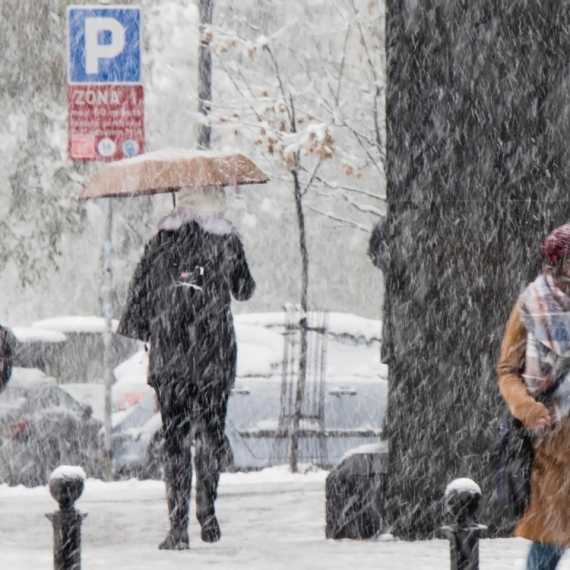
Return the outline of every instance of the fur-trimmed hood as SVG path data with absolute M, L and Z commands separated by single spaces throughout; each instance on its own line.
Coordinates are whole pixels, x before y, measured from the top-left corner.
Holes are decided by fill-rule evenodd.
M 158 226 L 160 230 L 177 230 L 184 225 L 189 223 L 196 222 L 203 230 L 216 235 L 226 235 L 237 231 L 231 222 L 224 217 L 223 213 L 219 212 L 214 212 L 202 211 L 184 207 L 178 205 L 175 210 L 161 220 Z

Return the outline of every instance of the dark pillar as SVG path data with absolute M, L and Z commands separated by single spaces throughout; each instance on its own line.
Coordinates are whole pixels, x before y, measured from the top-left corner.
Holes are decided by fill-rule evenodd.
M 389 354 L 390 384 L 386 428 L 390 443 L 389 472 L 390 515 L 396 535 L 410 539 L 431 536 L 440 525 L 445 482 L 461 475 L 481 482 L 484 497 L 489 497 L 488 450 L 504 406 L 496 388 L 495 366 L 506 319 L 521 289 L 539 271 L 539 246 L 546 232 L 569 220 L 570 65 L 570 2 L 555 0 L 387 0 L 387 136 L 388 217 L 391 260 L 387 276 L 386 333 Z M 495 531 L 502 525 L 490 505 L 483 503 L 481 520 Z

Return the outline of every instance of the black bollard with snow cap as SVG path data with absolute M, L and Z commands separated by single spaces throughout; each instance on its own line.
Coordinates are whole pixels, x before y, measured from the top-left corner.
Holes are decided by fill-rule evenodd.
M 480 488 L 473 480 L 466 478 L 460 478 L 453 481 L 448 485 L 445 491 L 444 501 L 447 510 L 456 521 L 450 526 L 442 527 L 450 542 L 450 570 L 479 570 L 479 539 L 486 526 L 476 523 L 476 514 L 480 504 L 482 496 Z
M 80 467 L 62 465 L 55 469 L 49 477 L 49 487 L 51 495 L 59 504 L 60 510 L 45 515 L 52 523 L 54 531 L 54 570 L 81 570 L 81 524 L 87 514 L 80 512 L 73 506 L 82 493 L 86 476 L 84 470 Z

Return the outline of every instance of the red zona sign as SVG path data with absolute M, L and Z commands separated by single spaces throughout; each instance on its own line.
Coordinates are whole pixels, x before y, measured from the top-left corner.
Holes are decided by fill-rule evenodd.
M 69 85 L 67 93 L 68 107 L 68 149 L 70 159 L 74 161 L 111 161 L 138 155 L 144 153 L 144 102 L 143 87 L 139 85 Z

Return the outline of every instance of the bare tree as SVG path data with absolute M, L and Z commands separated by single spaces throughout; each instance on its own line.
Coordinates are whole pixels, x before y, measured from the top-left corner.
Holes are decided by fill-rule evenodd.
M 384 204 L 384 103 L 383 13 L 379 3 L 353 0 L 336 0 L 318 7 L 300 2 L 288 2 L 286 12 L 276 17 L 283 24 L 271 33 L 262 33 L 267 26 L 267 13 L 257 22 L 254 4 L 250 12 L 240 12 L 230 4 L 223 7 L 231 16 L 228 27 L 212 27 L 206 30 L 217 60 L 218 68 L 233 89 L 233 95 L 211 105 L 212 122 L 241 139 L 275 179 L 289 181 L 295 206 L 301 263 L 300 322 L 300 355 L 292 439 L 291 470 L 297 470 L 298 431 L 307 369 L 307 312 L 309 308 L 309 255 L 307 225 L 307 212 L 331 222 L 369 233 L 371 227 L 360 220 L 381 216 Z

